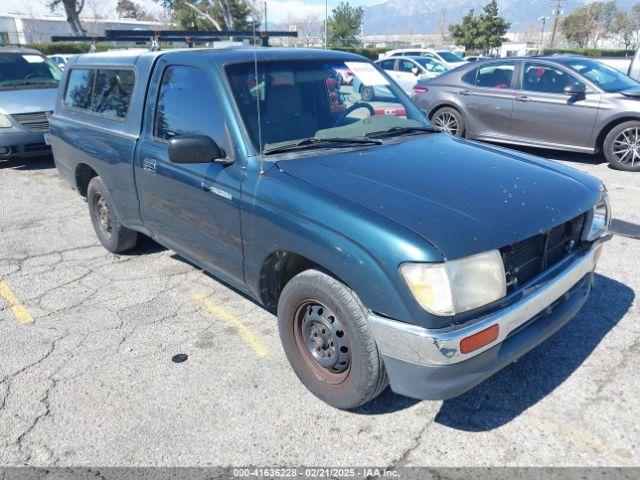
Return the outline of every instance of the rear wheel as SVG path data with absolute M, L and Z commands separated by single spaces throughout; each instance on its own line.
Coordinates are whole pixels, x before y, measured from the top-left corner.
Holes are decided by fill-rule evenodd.
M 366 102 L 370 101 L 374 98 L 375 94 L 374 88 L 371 86 L 361 85 L 360 90 L 361 99 Z
M 115 253 L 123 252 L 134 247 L 137 242 L 138 236 L 137 232 L 128 229 L 120 223 L 111 198 L 109 192 L 99 176 L 95 176 L 89 183 L 87 190 L 87 199 L 91 220 L 98 238 L 104 247 L 109 251 Z
M 443 132 L 458 137 L 463 137 L 465 130 L 464 118 L 458 110 L 450 107 L 445 107 L 436 111 L 431 118 L 431 120 L 434 126 Z
M 640 121 L 629 121 L 621 124 L 613 128 L 606 137 L 603 146 L 603 153 L 610 164 L 613 168 L 626 171 L 640 171 Z
M 380 394 L 388 384 L 387 376 L 376 344 L 371 333 L 366 316 L 366 311 L 354 292 L 333 277 L 316 270 L 306 270 L 289 281 L 283 290 L 278 303 L 278 318 L 280 335 L 284 350 L 294 371 L 305 386 L 316 396 L 332 406 L 343 409 L 355 408 L 371 400 Z

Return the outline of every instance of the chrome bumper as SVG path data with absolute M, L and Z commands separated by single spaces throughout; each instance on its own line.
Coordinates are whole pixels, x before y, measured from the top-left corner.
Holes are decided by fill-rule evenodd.
M 378 347 L 383 355 L 414 364 L 427 366 L 450 365 L 465 361 L 501 343 L 516 329 L 546 309 L 564 295 L 586 275 L 594 271 L 601 247 L 601 242 L 591 248 L 588 252 L 578 255 L 572 260 L 554 277 L 537 288 L 530 288 L 522 299 L 507 307 L 483 318 L 470 325 L 455 329 L 427 329 L 370 314 L 368 318 Z M 499 325 L 499 336 L 492 342 L 474 351 L 465 354 L 460 351 L 460 340 L 480 332 L 494 325 Z

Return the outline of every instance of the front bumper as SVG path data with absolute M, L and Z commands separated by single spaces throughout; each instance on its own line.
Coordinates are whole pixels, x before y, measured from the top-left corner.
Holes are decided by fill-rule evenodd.
M 49 155 L 51 154 L 51 147 L 45 144 L 44 136 L 44 132 L 22 131 L 11 131 L 13 132 L 0 133 L 0 147 L 7 147 L 9 151 L 5 154 L 0 156 L 0 161 L 9 160 L 16 158 L 25 158 Z
M 370 314 L 369 321 L 388 373 L 392 390 L 400 394 L 415 398 L 436 400 L 452 398 L 465 392 L 514 361 L 553 334 L 572 318 L 585 303 L 593 284 L 593 274 L 601 246 L 599 243 L 585 253 L 577 254 L 562 264 L 562 269 L 550 279 L 527 289 L 521 299 L 513 304 L 468 325 L 446 330 L 431 330 Z M 477 350 L 465 354 L 460 351 L 460 340 L 493 326 L 499 325 L 499 336 L 492 342 Z

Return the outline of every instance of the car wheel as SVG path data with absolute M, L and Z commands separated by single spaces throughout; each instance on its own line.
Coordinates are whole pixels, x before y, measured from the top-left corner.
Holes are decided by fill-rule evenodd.
M 280 336 L 285 353 L 295 373 L 308 390 L 325 402 L 339 409 L 352 409 L 370 401 L 381 393 L 389 383 L 381 357 L 367 321 L 366 310 L 354 292 L 342 283 L 330 276 L 317 270 L 307 270 L 297 275 L 287 283 L 282 292 L 278 304 L 278 319 Z
M 368 86 L 362 85 L 360 88 L 360 92 L 361 98 L 362 100 L 367 102 L 372 100 L 374 98 L 375 94 L 374 89 L 372 86 Z
M 640 121 L 629 121 L 621 124 L 613 128 L 606 137 L 603 146 L 604 155 L 613 168 L 626 171 L 640 171 Z
M 98 176 L 91 179 L 87 189 L 87 199 L 90 215 L 94 229 L 102 245 L 109 251 L 115 253 L 123 252 L 134 247 L 137 242 L 138 237 L 138 233 L 121 225 L 113 205 L 113 202 L 107 189 L 100 177 Z
M 461 113 L 457 110 L 450 107 L 445 107 L 436 111 L 431 118 L 431 120 L 434 126 L 443 132 L 458 137 L 464 137 L 465 129 L 464 119 Z

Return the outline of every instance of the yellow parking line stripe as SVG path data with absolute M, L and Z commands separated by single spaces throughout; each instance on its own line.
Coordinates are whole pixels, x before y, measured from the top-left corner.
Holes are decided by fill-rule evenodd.
M 28 311 L 22 304 L 5 281 L 0 279 L 0 296 L 2 296 L 15 317 L 23 324 L 30 324 L 35 321 Z
M 211 301 L 207 296 L 201 293 L 194 294 L 194 299 L 199 303 L 207 310 L 215 316 L 220 318 L 235 329 L 243 340 L 254 352 L 259 358 L 265 358 L 267 355 L 267 349 L 256 337 L 249 327 L 248 327 L 239 319 L 225 309 Z

